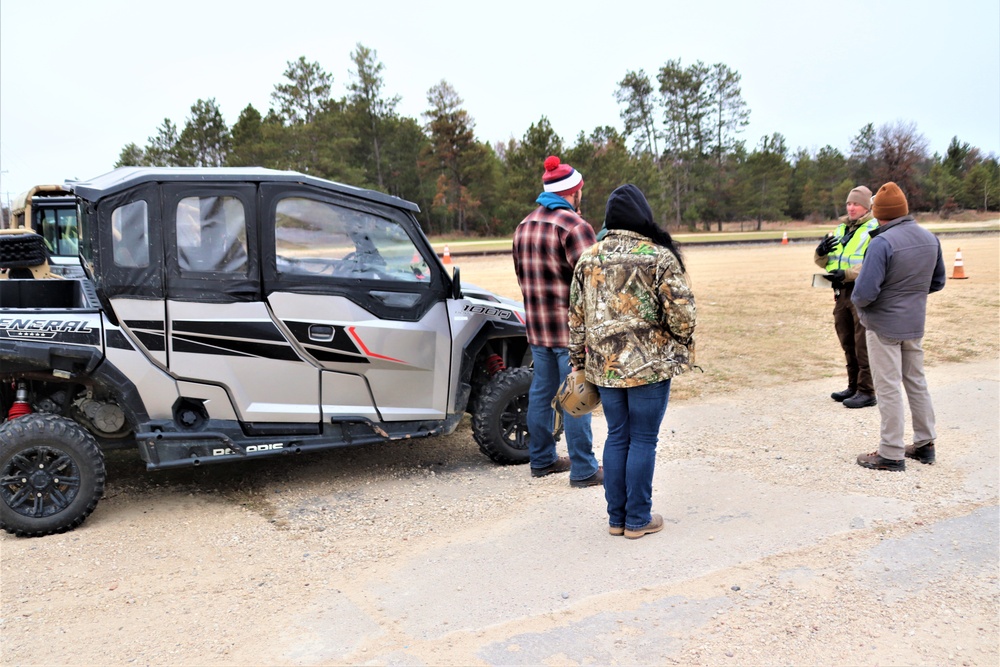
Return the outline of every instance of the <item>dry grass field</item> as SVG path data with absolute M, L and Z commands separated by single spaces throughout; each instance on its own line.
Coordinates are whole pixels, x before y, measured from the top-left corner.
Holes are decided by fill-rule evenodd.
M 684 249 L 698 310 L 696 363 L 704 370 L 677 377 L 672 388 L 672 399 L 697 398 L 749 387 L 760 387 L 762 401 L 767 399 L 766 387 L 829 376 L 831 391 L 845 388 L 844 360 L 833 327 L 831 290 L 811 287 L 811 276 L 819 270 L 812 262 L 814 242 L 793 243 L 786 245 L 706 247 L 693 245 Z M 927 333 L 924 340 L 927 365 L 978 359 L 996 359 L 1000 354 L 1000 236 L 942 237 L 942 246 L 949 279 L 952 274 L 956 251 L 961 248 L 967 280 L 949 280 L 944 290 L 929 297 Z M 510 256 L 455 257 L 463 281 L 486 287 L 508 297 L 521 299 Z

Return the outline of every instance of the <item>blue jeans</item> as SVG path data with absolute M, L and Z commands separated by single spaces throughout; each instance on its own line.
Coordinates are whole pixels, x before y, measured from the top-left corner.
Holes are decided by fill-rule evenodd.
M 556 444 L 553 433 L 555 413 L 551 405 L 560 385 L 570 371 L 569 353 L 567 348 L 553 348 L 531 345 L 534 368 L 533 378 L 529 394 L 527 417 L 530 462 L 531 468 L 544 468 L 557 461 Z M 582 480 L 596 473 L 598 465 L 593 449 L 590 414 L 579 417 L 564 414 L 564 426 L 568 452 L 571 463 L 570 479 Z
M 652 486 L 658 433 L 669 401 L 670 379 L 662 382 L 623 389 L 599 387 L 603 409 L 608 425 L 608 434 L 603 453 L 605 495 L 608 507 L 609 525 L 633 530 L 641 528 L 651 522 Z

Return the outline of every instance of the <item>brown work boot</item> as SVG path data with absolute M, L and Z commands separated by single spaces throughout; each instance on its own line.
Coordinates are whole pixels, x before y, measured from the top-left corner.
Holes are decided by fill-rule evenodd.
M 626 528 L 623 534 L 628 539 L 637 539 L 643 537 L 644 535 L 658 532 L 662 530 L 664 526 L 663 520 L 661 515 L 653 513 L 649 522 L 644 526 L 634 530 Z
M 589 477 L 578 480 L 570 479 L 570 486 L 574 488 L 582 488 L 594 486 L 603 485 L 604 474 L 603 473 L 603 467 L 599 466 L 597 471 Z
M 625 530 L 624 526 L 617 526 L 609 525 L 608 531 L 610 535 L 615 536 L 620 536 L 624 535 Z
M 905 448 L 905 457 L 917 460 L 923 464 L 934 464 L 936 458 L 935 451 L 935 447 L 933 442 L 921 446 L 912 445 Z
M 877 451 L 867 454 L 860 454 L 857 458 L 857 463 L 863 467 L 878 470 L 905 471 L 905 460 L 892 460 L 882 457 Z
M 541 468 L 531 468 L 531 477 L 542 477 L 550 474 L 568 472 L 572 466 L 569 457 L 564 456 L 556 459 L 556 461 L 549 465 Z

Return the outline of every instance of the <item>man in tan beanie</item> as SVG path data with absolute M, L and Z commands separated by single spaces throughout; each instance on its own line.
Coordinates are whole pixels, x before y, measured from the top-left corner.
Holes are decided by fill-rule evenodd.
M 874 452 L 859 455 L 857 461 L 860 466 L 882 470 L 904 470 L 906 456 L 929 465 L 935 461 L 935 417 L 924 373 L 922 342 L 925 327 L 927 295 L 942 289 L 945 284 L 945 267 L 939 240 L 910 217 L 906 197 L 895 183 L 890 182 L 880 187 L 873 200 L 872 211 L 880 226 L 872 232 L 863 270 L 857 278 L 852 297 L 862 322 L 867 329 L 867 347 L 879 403 L 881 422 L 879 448 Z M 904 408 L 900 384 L 905 388 L 912 418 L 913 446 L 904 445 Z
M 834 288 L 835 304 L 833 312 L 835 329 L 846 359 L 848 386 L 846 390 L 832 393 L 830 397 L 850 408 L 861 408 L 876 405 L 875 391 L 870 370 L 866 345 L 866 331 L 851 300 L 851 295 L 869 243 L 870 233 L 879 226 L 869 211 L 872 197 L 871 191 L 862 185 L 851 190 L 847 198 L 847 220 L 838 226 L 833 235 L 825 238 L 817 247 L 814 259 L 815 263 L 826 271 Z

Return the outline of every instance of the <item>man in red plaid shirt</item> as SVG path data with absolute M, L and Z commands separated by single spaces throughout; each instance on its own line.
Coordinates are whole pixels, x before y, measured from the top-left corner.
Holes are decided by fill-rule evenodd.
M 553 433 L 554 417 L 552 402 L 562 381 L 570 373 L 568 315 L 570 283 L 577 260 L 597 240 L 593 228 L 578 213 L 582 195 L 583 179 L 579 172 L 554 155 L 545 160 L 545 171 L 542 178 L 544 190 L 535 201 L 539 206 L 520 223 L 515 232 L 513 242 L 513 260 L 526 311 L 527 337 L 533 356 L 534 373 L 530 391 L 527 418 L 531 475 L 537 477 L 570 471 L 570 486 L 583 487 L 602 485 L 603 471 L 594 456 L 590 414 L 577 417 L 565 414 L 564 425 L 569 457 L 558 457 Z

